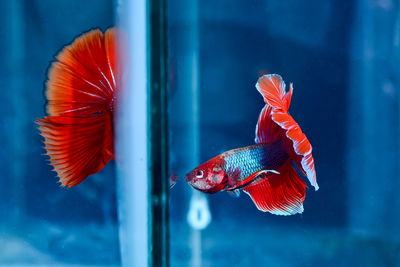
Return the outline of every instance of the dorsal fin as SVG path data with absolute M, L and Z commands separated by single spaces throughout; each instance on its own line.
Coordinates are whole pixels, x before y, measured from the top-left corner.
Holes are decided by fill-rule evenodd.
M 293 88 L 292 83 L 290 86 L 290 90 L 286 94 L 285 84 L 281 76 L 274 74 L 261 76 L 256 85 L 257 90 L 262 94 L 266 105 L 261 112 L 258 121 L 256 129 L 256 143 L 271 143 L 281 137 L 285 138 L 288 144 L 287 149 L 292 152 L 292 156 L 296 163 L 317 191 L 319 187 L 316 180 L 316 176 L 312 154 L 312 148 L 310 143 L 307 138 L 301 130 L 300 127 L 288 113 L 288 110 L 290 105 Z

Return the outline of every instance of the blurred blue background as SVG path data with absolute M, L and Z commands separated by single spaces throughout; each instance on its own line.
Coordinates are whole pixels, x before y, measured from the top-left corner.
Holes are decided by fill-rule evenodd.
M 170 117 L 170 169 L 181 178 L 170 192 L 171 266 L 400 266 L 400 203 L 398 199 L 400 151 L 399 140 L 400 2 L 395 0 L 309 1 L 281 0 L 199 1 L 169 0 L 168 4 Z M 60 187 L 43 154 L 42 141 L 34 123 L 35 119 L 45 115 L 44 83 L 48 66 L 59 50 L 83 32 L 96 28 L 105 29 L 114 25 L 117 2 L 109 0 L 84 1 L 17 0 L 0 2 L 2 29 L 0 33 L 0 83 L 2 88 L 0 122 L 0 265 L 73 265 L 120 266 L 120 259 L 114 166 L 113 162 L 75 188 L 65 189 Z M 288 217 L 280 217 L 258 211 L 248 196 L 243 193 L 237 200 L 223 193 L 206 196 L 211 220 L 203 230 L 194 230 L 186 218 L 196 195 L 181 176 L 200 163 L 226 150 L 253 144 L 255 127 L 263 102 L 254 86 L 259 75 L 279 72 L 287 83 L 294 82 L 294 92 L 290 111 L 312 144 L 320 191 L 308 187 L 304 214 Z

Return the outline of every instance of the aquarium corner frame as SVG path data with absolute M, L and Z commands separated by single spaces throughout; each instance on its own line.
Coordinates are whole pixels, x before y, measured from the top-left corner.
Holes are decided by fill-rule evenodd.
M 121 265 L 125 267 L 138 266 L 145 267 L 152 266 L 169 267 L 169 198 L 168 141 L 167 64 L 167 47 L 166 0 L 121 0 L 116 4 L 117 24 L 124 36 L 120 50 L 128 49 L 121 60 L 127 63 L 125 71 L 121 78 L 121 91 L 118 102 L 116 124 L 117 184 L 117 192 Z
M 165 267 L 169 266 L 169 194 L 168 133 L 168 66 L 167 62 L 168 58 L 167 19 L 167 0 L 148 0 L 147 4 L 148 26 L 148 64 L 148 109 L 149 121 L 148 125 L 149 141 L 149 156 L 148 160 L 149 166 L 149 213 L 150 217 L 149 224 L 149 266 L 160 266 Z

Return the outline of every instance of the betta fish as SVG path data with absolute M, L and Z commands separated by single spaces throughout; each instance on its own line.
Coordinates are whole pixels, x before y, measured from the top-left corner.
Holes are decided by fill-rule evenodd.
M 119 76 L 116 67 L 115 51 L 116 47 L 116 31 L 112 28 L 103 33 L 99 30 L 93 30 L 76 38 L 72 44 L 67 46 L 57 55 L 48 72 L 48 79 L 46 85 L 47 111 L 48 115 L 42 119 L 37 120 L 41 134 L 44 138 L 46 155 L 50 157 L 50 162 L 58 176 L 62 186 L 72 187 L 80 183 L 87 177 L 100 171 L 114 157 L 114 128 L 113 124 L 116 92 Z
M 281 76 L 274 74 L 261 76 L 255 86 L 264 98 L 265 105 L 259 116 L 255 133 L 255 145 L 229 150 L 211 159 L 197 167 L 185 175 L 185 179 L 193 188 L 206 193 L 215 193 L 221 191 L 227 191 L 237 195 L 242 190 L 249 195 L 256 206 L 261 211 L 279 215 L 291 215 L 303 212 L 303 202 L 305 198 L 306 185 L 296 170 L 296 166 L 308 179 L 312 186 L 318 191 L 311 144 L 296 122 L 288 112 L 293 91 L 292 83 L 288 92 Z

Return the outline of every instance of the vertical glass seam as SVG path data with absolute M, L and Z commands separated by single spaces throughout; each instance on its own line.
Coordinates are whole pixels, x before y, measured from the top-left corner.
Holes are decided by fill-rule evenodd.
M 148 106 L 150 139 L 149 146 L 149 164 L 150 174 L 149 178 L 150 206 L 150 215 L 149 226 L 150 232 L 149 254 L 151 266 L 169 266 L 169 194 L 168 161 L 168 127 L 167 114 L 168 108 L 167 95 L 167 49 L 166 0 L 148 0 L 148 11 L 149 37 L 150 48 L 148 56 L 149 63 L 149 82 L 148 86 L 149 94 Z

